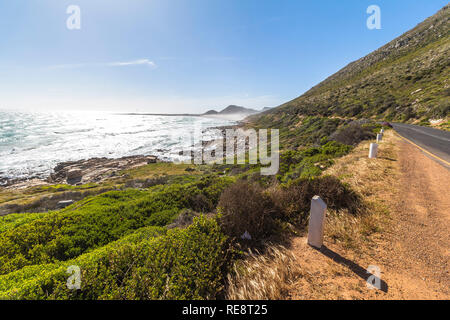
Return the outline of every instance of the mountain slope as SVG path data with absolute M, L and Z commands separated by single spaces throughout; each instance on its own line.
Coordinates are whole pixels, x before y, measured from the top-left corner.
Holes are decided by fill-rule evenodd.
M 258 113 L 259 111 L 252 109 L 239 106 L 231 105 L 219 112 L 221 114 L 230 114 L 243 113 L 245 114 Z
M 229 106 L 219 112 L 215 110 L 210 110 L 201 115 L 203 116 L 215 118 L 226 119 L 230 120 L 239 121 L 249 116 L 254 115 L 260 112 L 256 110 L 239 106 L 233 105 L 229 105 Z
M 426 121 L 432 119 L 448 118 L 450 113 L 450 7 L 448 4 L 437 13 L 406 33 L 370 54 L 350 64 L 301 96 L 276 108 L 248 118 L 251 123 L 258 127 L 275 125 L 291 128 L 301 126 L 304 116 L 343 118 L 369 118 L 411 122 L 418 120 Z
M 259 113 L 259 111 L 249 108 L 233 105 L 229 105 L 229 106 L 219 112 L 215 110 L 210 110 L 204 113 L 203 115 L 214 115 L 218 114 L 221 115 L 240 114 L 249 115 Z

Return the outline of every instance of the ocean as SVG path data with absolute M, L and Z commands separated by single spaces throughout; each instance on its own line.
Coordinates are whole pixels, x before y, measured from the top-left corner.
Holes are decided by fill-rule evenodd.
M 185 138 L 194 130 L 200 128 L 204 130 L 208 128 L 236 124 L 232 121 L 219 119 L 190 116 L 170 116 L 130 115 L 106 113 L 82 112 L 14 112 L 0 110 L 0 181 L 7 179 L 25 179 L 33 177 L 46 178 L 58 163 L 100 157 L 115 158 L 134 155 L 154 155 L 164 160 L 175 160 L 180 158 L 179 152 L 190 147 Z

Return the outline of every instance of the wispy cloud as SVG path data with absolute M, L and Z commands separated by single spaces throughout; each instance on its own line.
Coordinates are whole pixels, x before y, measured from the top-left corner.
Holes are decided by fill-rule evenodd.
M 108 66 L 117 67 L 124 66 L 143 65 L 148 66 L 154 68 L 156 67 L 156 64 L 154 62 L 147 59 L 141 59 L 137 60 L 124 62 L 115 62 L 107 64 Z
M 49 66 L 48 68 L 53 69 L 72 69 L 76 68 L 95 67 L 115 67 L 138 66 L 145 66 L 153 69 L 157 67 L 157 66 L 154 62 L 149 60 L 150 59 L 137 59 L 139 60 L 127 61 L 122 61 L 106 63 L 100 63 L 88 64 L 84 63 L 74 64 L 65 64 Z

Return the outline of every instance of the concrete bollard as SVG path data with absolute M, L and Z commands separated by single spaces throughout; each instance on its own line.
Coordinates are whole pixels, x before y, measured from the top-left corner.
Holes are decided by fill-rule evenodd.
M 310 217 L 308 231 L 308 244 L 316 248 L 321 248 L 323 243 L 323 238 L 325 219 L 326 214 L 327 206 L 323 200 L 318 196 L 314 196 L 311 201 Z
M 369 158 L 377 158 L 378 146 L 379 145 L 375 143 L 371 143 L 370 146 L 369 154 Z
M 377 134 L 377 138 L 376 139 L 377 143 L 382 141 L 383 134 L 382 136 L 381 132 L 380 134 Z

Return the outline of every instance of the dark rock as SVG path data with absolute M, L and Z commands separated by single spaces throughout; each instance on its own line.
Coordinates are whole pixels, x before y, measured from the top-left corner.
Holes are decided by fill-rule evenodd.
M 60 209 L 64 208 L 74 203 L 76 201 L 72 200 L 62 200 L 64 201 L 60 201 L 57 203 L 57 207 Z
M 73 185 L 78 183 L 81 182 L 83 175 L 83 174 L 82 170 L 78 169 L 72 169 L 67 172 L 66 179 L 67 183 Z

